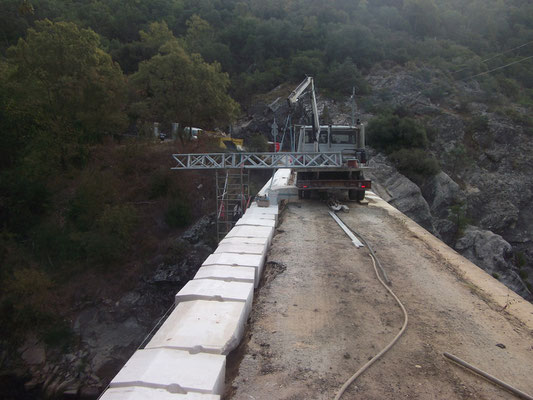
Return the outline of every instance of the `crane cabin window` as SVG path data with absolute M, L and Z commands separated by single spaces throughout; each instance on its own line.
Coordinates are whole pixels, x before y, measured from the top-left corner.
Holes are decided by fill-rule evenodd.
M 331 143 L 334 144 L 355 144 L 356 142 L 356 132 L 352 131 L 336 131 L 331 133 Z
M 305 133 L 305 143 L 307 144 L 314 143 L 314 141 L 313 132 L 310 130 L 306 130 Z M 328 133 L 323 131 L 321 131 L 319 137 L 319 143 L 323 144 L 327 144 L 328 142 Z

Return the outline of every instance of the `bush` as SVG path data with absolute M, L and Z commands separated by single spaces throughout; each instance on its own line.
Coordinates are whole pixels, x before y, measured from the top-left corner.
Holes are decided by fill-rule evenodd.
M 383 151 L 388 155 L 403 148 L 423 148 L 427 146 L 428 141 L 425 129 L 414 120 L 410 118 L 402 118 L 396 115 L 390 114 L 379 116 L 371 120 L 368 126 L 368 144 L 378 150 Z
M 168 226 L 174 228 L 178 228 L 183 227 L 189 224 L 191 220 L 191 213 L 190 208 L 188 204 L 182 200 L 178 199 L 171 202 L 168 208 L 165 216 L 165 220 Z
M 264 135 L 258 133 L 246 139 L 245 144 L 245 146 L 249 152 L 264 152 L 268 151 L 269 147 L 267 139 Z
M 414 182 L 420 184 L 427 178 L 435 175 L 440 171 L 440 167 L 436 159 L 424 150 L 420 149 L 400 149 L 390 154 L 389 158 L 395 165 L 399 172 L 406 176 Z

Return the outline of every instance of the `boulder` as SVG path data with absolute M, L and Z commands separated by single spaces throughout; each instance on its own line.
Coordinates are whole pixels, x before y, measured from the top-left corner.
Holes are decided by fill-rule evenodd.
M 472 226 L 468 226 L 463 236 L 456 243 L 455 248 L 458 252 L 490 274 L 496 277 L 508 287 L 526 299 L 532 300 L 533 296 L 517 273 L 516 268 L 512 262 L 513 257 L 512 246 L 500 236 L 490 231 Z
M 389 203 L 408 216 L 423 227 L 433 233 L 437 233 L 433 224 L 429 206 L 424 198 L 420 189 L 417 185 L 401 174 L 386 160 L 385 156 L 378 154 L 370 160 L 369 165 L 372 169 L 364 175 L 373 181 L 378 182 L 378 185 L 386 189 L 386 194 L 381 197 L 385 198 L 390 197 Z

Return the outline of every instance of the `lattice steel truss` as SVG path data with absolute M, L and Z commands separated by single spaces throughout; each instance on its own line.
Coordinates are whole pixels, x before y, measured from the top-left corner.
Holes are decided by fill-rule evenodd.
M 277 152 L 275 153 L 223 153 L 201 154 L 172 154 L 177 163 L 177 165 L 171 169 L 178 170 L 207 169 L 236 169 L 289 168 L 301 169 L 304 168 L 340 168 L 343 164 L 343 158 L 340 152 L 327 153 L 319 152 L 315 153 L 301 152 L 296 152 L 284 153 Z

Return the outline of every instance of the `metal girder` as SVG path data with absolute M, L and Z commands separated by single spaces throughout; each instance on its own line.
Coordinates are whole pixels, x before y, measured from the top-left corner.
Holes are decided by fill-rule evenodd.
M 316 153 L 306 152 L 278 152 L 274 153 L 223 153 L 201 154 L 172 154 L 177 163 L 177 165 L 171 169 L 178 170 L 209 169 L 226 169 L 237 168 L 258 169 L 281 168 L 338 168 L 343 166 L 342 154 L 339 152 L 326 153 L 320 152 Z

